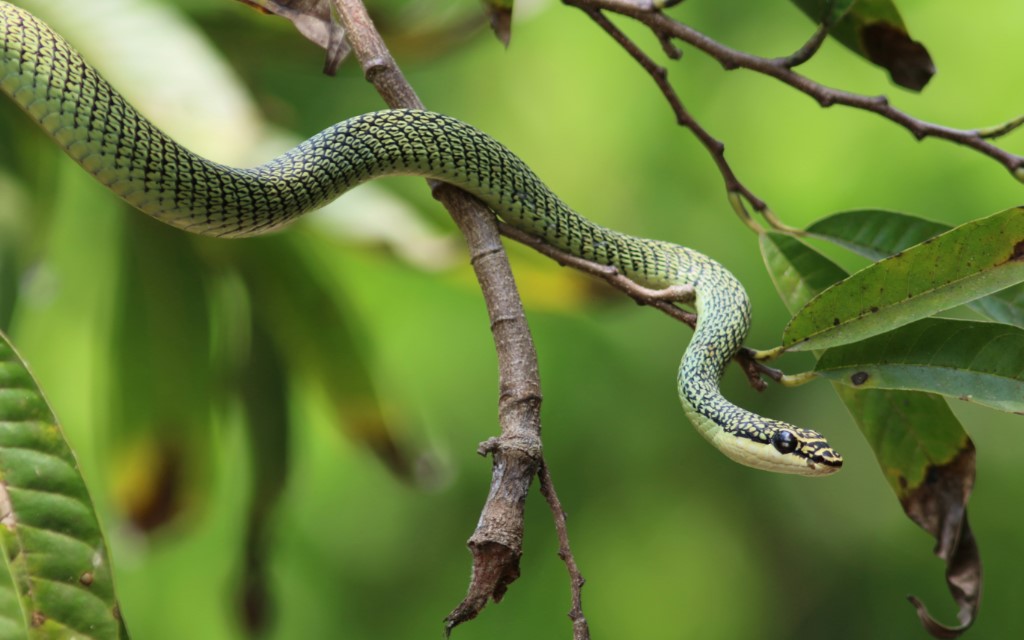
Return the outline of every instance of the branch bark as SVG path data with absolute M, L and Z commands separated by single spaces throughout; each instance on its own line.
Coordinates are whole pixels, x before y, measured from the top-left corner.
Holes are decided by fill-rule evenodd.
M 817 82 L 793 69 L 796 64 L 805 62 L 814 52 L 822 35 L 818 33 L 803 47 L 791 56 L 780 58 L 766 58 L 734 49 L 720 43 L 705 34 L 662 13 L 657 3 L 650 0 L 562 0 L 567 4 L 579 8 L 592 16 L 594 12 L 608 11 L 634 19 L 647 27 L 663 43 L 677 40 L 688 43 L 716 60 L 727 70 L 743 68 L 772 77 L 815 99 L 823 108 L 838 104 L 874 113 L 904 128 L 919 140 L 929 137 L 939 138 L 965 146 L 993 159 L 1006 168 L 1017 180 L 1024 182 L 1024 157 L 1005 151 L 990 142 L 993 130 L 999 136 L 1019 126 L 1024 119 L 1018 118 L 1004 125 L 983 129 L 958 129 L 922 120 L 892 106 L 885 96 L 868 96 L 830 87 Z
M 543 466 L 540 413 L 542 398 L 536 352 L 494 215 L 483 205 L 461 190 L 429 180 L 434 196 L 443 204 L 466 239 L 472 264 L 488 310 L 499 366 L 499 419 L 501 435 L 482 443 L 479 453 L 493 456 L 491 487 L 476 528 L 467 543 L 473 555 L 473 576 L 466 596 L 445 620 L 446 635 L 457 625 L 475 617 L 492 598 L 497 603 L 519 574 L 519 562 L 522 552 L 524 506 L 529 487 Z M 425 108 L 411 85 L 407 82 L 370 19 L 363 3 L 357 0 L 333 0 L 349 43 L 366 76 L 390 108 Z M 563 534 L 565 517 L 548 477 L 544 492 L 553 510 L 565 560 L 572 580 L 574 638 L 580 640 L 590 638 L 586 623 L 578 606 L 582 581 Z

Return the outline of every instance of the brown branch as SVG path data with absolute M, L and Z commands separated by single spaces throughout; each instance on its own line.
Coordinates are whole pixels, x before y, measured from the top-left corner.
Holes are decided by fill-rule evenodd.
M 444 205 L 467 240 L 471 262 L 486 302 L 499 363 L 499 419 L 501 435 L 482 444 L 479 452 L 492 455 L 491 487 L 476 528 L 467 543 L 474 556 L 473 575 L 466 597 L 445 619 L 445 632 L 476 616 L 490 599 L 500 602 L 509 584 L 518 577 L 523 535 L 523 511 L 530 484 L 542 467 L 540 407 L 542 400 L 536 352 L 508 260 L 501 242 L 494 215 L 474 198 L 448 185 L 430 183 L 436 198 Z M 333 0 L 348 40 L 366 76 L 390 108 L 424 108 L 421 101 L 404 77 L 359 0 Z M 572 596 L 575 613 L 583 581 L 570 554 L 565 556 L 572 578 Z M 574 620 L 574 637 L 578 640 L 589 638 L 584 617 L 580 629 Z M 557 527 L 564 528 L 564 516 L 557 501 L 552 506 Z
M 823 23 L 818 26 L 815 32 L 808 41 L 793 53 L 787 56 L 775 59 L 776 63 L 788 69 L 791 69 L 807 62 L 816 54 L 827 38 L 831 27 L 827 23 Z
M 585 581 L 577 566 L 569 543 L 565 512 L 562 507 L 546 464 L 542 461 L 539 475 L 540 489 L 555 517 L 555 523 L 559 544 L 559 557 L 565 562 L 572 584 L 572 602 L 570 611 L 568 615 L 573 624 L 573 640 L 587 640 L 589 636 L 588 624 L 582 609 L 581 594 Z
M 677 124 L 690 130 L 710 154 L 723 178 L 727 192 L 731 195 L 739 195 L 742 199 L 730 196 L 730 201 L 743 222 L 757 231 L 762 230 L 752 218 L 743 203 L 743 199 L 757 211 L 763 214 L 769 210 L 767 204 L 741 183 L 725 158 L 725 145 L 714 137 L 696 121 L 686 109 L 678 95 L 669 82 L 667 69 L 657 64 L 637 45 L 607 18 L 601 11 L 576 0 L 565 0 L 566 3 L 576 6 L 582 10 L 597 24 L 603 29 L 639 63 L 655 82 L 667 100 L 676 118 Z M 672 52 L 679 53 L 672 47 L 671 38 L 663 38 L 659 36 L 662 47 L 672 57 Z
M 885 96 L 869 96 L 833 88 L 817 82 L 793 70 L 788 64 L 788 58 L 767 58 L 736 50 L 720 43 L 698 31 L 661 13 L 656 4 L 648 0 L 562 0 L 567 4 L 578 7 L 590 15 L 595 11 L 608 11 L 632 18 L 647 26 L 661 42 L 667 39 L 686 42 L 714 58 L 727 70 L 745 68 L 774 78 L 813 98 L 824 108 L 838 104 L 874 113 L 906 129 L 919 140 L 929 137 L 943 139 L 972 149 L 999 162 L 1018 180 L 1024 182 L 1024 157 L 1002 149 L 989 142 L 992 130 L 980 129 L 957 129 L 919 119 L 892 106 Z M 997 136 L 1019 126 L 1018 119 L 1010 122 L 1007 126 L 994 128 Z

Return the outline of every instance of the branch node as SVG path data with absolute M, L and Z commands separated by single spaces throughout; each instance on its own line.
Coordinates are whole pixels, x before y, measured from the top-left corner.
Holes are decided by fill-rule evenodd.
M 364 77 L 369 83 L 374 84 L 377 78 L 382 74 L 387 73 L 392 66 L 392 60 L 385 56 L 378 56 L 365 60 L 362 65 Z
M 497 437 L 492 437 L 478 444 L 477 453 L 482 457 L 486 457 L 495 452 L 498 448 L 501 440 Z
M 670 35 L 661 32 L 656 32 L 655 35 L 661 44 L 663 51 L 668 58 L 674 60 L 678 60 L 683 57 L 683 53 L 681 49 L 675 45 Z

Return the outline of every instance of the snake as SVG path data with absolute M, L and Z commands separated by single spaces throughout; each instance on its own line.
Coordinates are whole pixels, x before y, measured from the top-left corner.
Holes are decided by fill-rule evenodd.
M 822 477 L 841 468 L 842 458 L 819 432 L 758 415 L 725 399 L 719 386 L 726 369 L 746 340 L 751 324 L 751 305 L 744 287 L 724 266 L 698 251 L 664 241 L 639 238 L 600 226 L 571 209 L 519 158 L 498 141 L 466 123 L 436 112 L 410 109 L 383 110 L 355 116 L 329 127 L 276 158 L 253 168 L 233 168 L 199 156 L 172 139 L 136 110 L 56 32 L 26 10 L 0 0 L 0 87 L 62 150 L 102 184 L 134 208 L 158 220 L 188 232 L 217 237 L 246 237 L 277 230 L 305 213 L 316 210 L 361 183 L 391 175 L 419 175 L 456 186 L 480 200 L 497 218 L 546 244 L 583 259 L 609 266 L 641 286 L 657 289 L 679 286 L 692 290 L 697 322 L 678 369 L 677 388 L 685 414 L 704 438 L 732 460 L 759 470 Z

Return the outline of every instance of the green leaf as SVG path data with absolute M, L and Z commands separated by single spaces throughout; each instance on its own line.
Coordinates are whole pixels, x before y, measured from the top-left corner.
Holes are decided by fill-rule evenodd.
M 820 292 L 824 290 L 847 277 L 847 273 L 840 267 L 799 240 L 787 235 L 772 232 L 760 235 L 761 251 L 770 275 L 786 307 L 792 312 L 799 309 Z
M 1024 412 L 1024 330 L 1003 324 L 935 318 L 927 318 L 864 341 L 827 350 L 821 355 L 815 370 L 830 379 L 861 388 L 878 388 L 928 391 L 977 403 L 1008 412 Z
M 830 7 L 830 0 L 792 0 L 803 12 L 816 22 L 821 22 L 826 13 L 831 18 L 838 14 L 843 16 L 831 30 L 830 35 L 848 48 L 875 64 L 888 70 L 893 83 L 915 91 L 920 91 L 935 73 L 935 67 L 925 47 L 911 38 L 898 10 L 892 0 L 858 0 L 847 12 L 842 10 L 847 1 L 837 2 Z
M 872 265 L 824 291 L 809 302 L 795 315 L 784 332 L 783 345 L 792 350 L 822 349 L 861 340 L 979 298 L 1024 280 L 1024 208 L 1015 208 L 967 223 Z
M 119 510 L 141 531 L 150 532 L 199 507 L 208 495 L 212 431 L 210 427 L 212 411 L 223 395 L 211 372 L 210 312 L 207 297 L 208 281 L 191 237 L 129 211 L 121 241 L 122 273 L 113 322 L 115 339 L 111 343 L 112 385 L 118 392 L 109 396 L 113 452 L 110 468 Z M 145 465 L 138 464 L 144 450 L 149 459 Z
M 807 234 L 833 242 L 872 260 L 880 260 L 947 231 L 953 228 L 948 225 L 893 211 L 867 209 L 841 212 L 817 221 L 807 228 Z
M 0 478 L 0 510 L 4 514 L 0 523 L 0 542 L 21 608 L 20 633 L 9 637 L 85 639 L 105 639 L 128 638 L 115 602 L 109 556 L 93 507 L 73 453 L 66 443 L 55 418 L 29 372 L 4 335 L 0 333 Z M 0 619 L 0 631 L 10 627 L 6 616 Z M 0 612 L 10 612 L 11 606 L 3 605 Z
M 353 440 L 368 447 L 399 477 L 416 481 L 417 467 L 410 453 L 410 447 L 396 432 L 388 410 L 386 396 L 379 393 L 374 383 L 371 364 L 366 354 L 366 341 L 356 312 L 346 306 L 323 280 L 324 269 L 311 259 L 309 246 L 302 244 L 297 233 L 250 239 L 243 243 L 224 243 L 222 249 L 240 271 L 251 297 L 254 320 L 274 340 L 281 355 L 297 371 L 309 373 L 311 384 L 320 386 L 341 426 Z
M 846 15 L 856 3 L 856 0 L 793 0 L 794 3 L 807 15 L 817 22 L 830 25 L 834 25 Z
M 942 397 L 926 393 L 853 388 L 834 383 L 834 387 L 872 448 L 885 476 L 901 500 L 922 484 L 929 469 L 950 462 L 970 442 L 962 426 Z M 799 308 L 815 295 L 846 276 L 843 269 L 801 241 L 783 234 L 765 233 L 760 238 L 761 250 L 770 275 L 784 302 L 791 311 Z M 914 425 L 927 425 L 927 428 L 914 428 Z
M 943 397 L 926 393 L 845 387 L 832 383 L 872 448 L 881 467 L 908 517 L 936 539 L 935 554 L 946 562 L 946 583 L 959 608 L 960 628 L 943 626 L 930 616 L 919 599 L 912 599 L 924 628 L 936 637 L 956 637 L 972 623 L 976 615 L 982 583 L 982 566 L 976 542 L 968 524 L 966 507 L 975 478 L 975 452 L 973 444 Z M 761 237 L 762 254 L 776 285 L 790 309 L 796 309 L 810 297 L 844 275 L 842 269 L 800 241 L 785 235 L 765 234 Z
M 901 213 L 881 210 L 857 210 L 835 214 L 812 224 L 807 230 L 809 234 L 835 243 L 873 260 L 880 260 L 947 231 L 953 228 L 948 225 Z M 993 320 L 1024 328 L 1024 285 L 1015 285 L 969 303 L 970 308 Z

